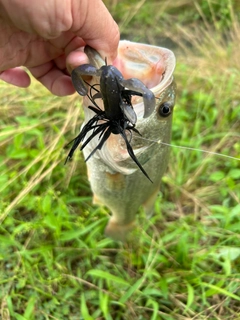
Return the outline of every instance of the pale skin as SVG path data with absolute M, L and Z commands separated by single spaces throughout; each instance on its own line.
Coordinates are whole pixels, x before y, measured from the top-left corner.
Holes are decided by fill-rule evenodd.
M 0 79 L 11 84 L 21 87 L 28 87 L 30 84 L 30 78 L 22 66 L 26 67 L 31 72 L 33 76 L 55 95 L 62 96 L 68 95 L 75 92 L 69 75 L 74 68 L 84 63 L 88 63 L 88 59 L 83 50 L 86 44 L 98 51 L 103 58 L 107 58 L 109 65 L 116 58 L 119 39 L 119 31 L 117 25 L 101 0 L 0 0 Z

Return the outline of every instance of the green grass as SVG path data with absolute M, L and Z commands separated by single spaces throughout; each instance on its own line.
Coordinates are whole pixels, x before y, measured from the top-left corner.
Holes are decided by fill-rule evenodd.
M 138 226 L 127 243 L 122 244 L 105 237 L 103 233 L 110 213 L 106 209 L 92 205 L 91 191 L 87 180 L 85 164 L 81 154 L 76 155 L 74 161 L 64 166 L 67 151 L 63 148 L 79 129 L 82 116 L 79 96 L 58 98 L 51 95 L 35 81 L 29 89 L 19 89 L 0 82 L 0 282 L 0 318 L 4 320 L 61 319 L 79 320 L 102 319 L 110 320 L 151 319 L 175 320 L 202 319 L 240 319 L 240 118 L 239 57 L 240 29 L 237 17 L 233 16 L 230 9 L 226 15 L 230 26 L 230 32 L 227 43 L 221 38 L 218 27 L 221 23 L 219 17 L 214 23 L 210 11 L 204 12 L 206 4 L 198 2 L 199 7 L 184 3 L 198 16 L 200 8 L 210 23 L 196 25 L 195 18 L 184 26 L 186 12 L 180 5 L 180 1 L 162 15 L 162 28 L 169 25 L 169 15 L 175 16 L 175 24 L 164 33 L 179 45 L 176 51 L 178 61 L 175 76 L 178 89 L 177 101 L 174 113 L 173 130 L 172 149 L 168 171 L 164 177 L 162 190 L 155 204 L 155 213 L 149 220 L 139 211 Z M 134 17 L 134 23 L 152 23 L 145 20 L 150 3 L 138 2 L 140 6 Z M 137 32 L 128 36 L 142 41 L 141 35 Z M 183 149 L 178 146 L 203 150 L 207 152 Z M 153 43 L 158 40 L 155 34 L 148 42 Z M 122 14 L 119 10 L 118 17 L 120 25 Z M 160 1 L 166 6 L 171 2 Z M 179 18 L 174 14 L 180 9 Z M 117 5 L 111 9 L 117 12 Z M 191 47 L 184 45 L 191 42 Z

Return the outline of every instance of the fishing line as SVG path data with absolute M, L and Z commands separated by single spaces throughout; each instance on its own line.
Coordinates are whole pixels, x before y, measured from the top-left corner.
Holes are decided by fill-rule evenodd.
M 182 149 L 186 150 L 197 151 L 204 153 L 210 154 L 222 157 L 235 160 L 240 161 L 240 158 L 235 157 L 223 154 L 217 152 L 209 151 L 201 149 L 191 147 L 181 146 L 171 144 L 164 142 L 163 142 L 160 140 L 154 140 L 134 135 L 136 138 L 145 140 L 159 144 L 165 145 L 171 147 Z

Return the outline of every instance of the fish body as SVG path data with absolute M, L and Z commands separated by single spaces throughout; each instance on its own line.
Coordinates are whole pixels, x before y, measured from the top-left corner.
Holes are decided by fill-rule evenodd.
M 126 144 L 120 134 L 111 134 L 100 150 L 96 151 L 87 161 L 88 176 L 94 197 L 94 203 L 106 205 L 111 210 L 111 217 L 105 231 L 106 235 L 116 240 L 125 240 L 128 232 L 133 228 L 136 218 L 136 213 L 142 204 L 147 214 L 153 210 L 155 200 L 160 188 L 161 179 L 167 167 L 169 156 L 169 147 L 155 141 L 169 143 L 171 138 L 172 113 L 175 100 L 175 85 L 173 79 L 173 73 L 175 66 L 175 57 L 172 51 L 164 48 L 126 41 L 120 41 L 117 58 L 114 63 L 115 67 L 119 69 L 125 79 L 133 78 L 140 79 L 156 96 L 154 111 L 148 116 L 144 115 L 144 105 L 142 97 L 132 96 L 132 105 L 137 117 L 136 128 L 141 135 L 128 131 L 127 135 L 135 155 L 152 181 L 149 181 L 129 155 Z M 87 54 L 91 64 L 100 69 L 106 62 L 94 51 L 88 50 Z M 84 125 L 95 115 L 88 107 L 94 104 L 86 95 L 83 101 L 85 117 Z M 99 137 L 95 136 L 83 149 L 85 160 L 99 143 Z M 95 85 L 101 83 L 98 75 L 91 78 L 90 85 Z M 99 98 L 95 100 L 100 109 L 104 110 L 103 100 Z

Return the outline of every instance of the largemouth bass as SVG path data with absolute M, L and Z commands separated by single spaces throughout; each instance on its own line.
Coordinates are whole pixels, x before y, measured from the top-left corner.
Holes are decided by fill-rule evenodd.
M 154 203 L 160 188 L 161 179 L 167 167 L 169 156 L 169 147 L 161 143 L 169 143 L 171 138 L 171 129 L 172 115 L 175 99 L 175 85 L 173 79 L 173 73 L 175 66 L 175 57 L 172 51 L 164 48 L 126 41 L 120 41 L 117 58 L 113 64 L 121 73 L 119 77 L 119 82 L 122 89 L 123 102 L 125 115 L 129 125 L 120 135 L 116 128 L 106 134 L 106 138 L 103 143 L 99 143 L 100 139 L 104 134 L 104 132 L 96 134 L 97 127 L 94 121 L 92 137 L 87 132 L 82 136 L 84 148 L 83 150 L 87 165 L 88 176 L 94 196 L 93 203 L 106 205 L 111 210 L 111 217 L 105 231 L 106 235 L 116 240 L 125 240 L 128 233 L 134 226 L 138 209 L 142 205 L 148 215 L 153 209 Z M 72 76 L 77 91 L 84 96 L 83 102 L 85 119 L 82 130 L 86 129 L 86 124 L 91 123 L 94 116 L 94 110 L 100 115 L 102 110 L 107 107 L 98 87 L 103 88 L 100 77 L 103 71 L 99 71 L 106 63 L 97 52 L 88 48 L 86 52 L 91 64 L 87 65 L 86 72 L 81 70 L 81 75 L 92 75 L 91 80 L 87 81 L 89 90 L 88 94 L 82 82 L 76 86 L 78 73 Z M 111 92 L 104 93 L 109 101 L 116 90 Z M 129 151 L 129 143 L 132 149 L 133 153 Z M 144 83 L 143 87 L 138 79 Z M 125 101 L 130 101 L 128 105 Z M 144 90 L 145 86 L 149 89 Z M 109 80 L 108 76 L 104 77 Z

